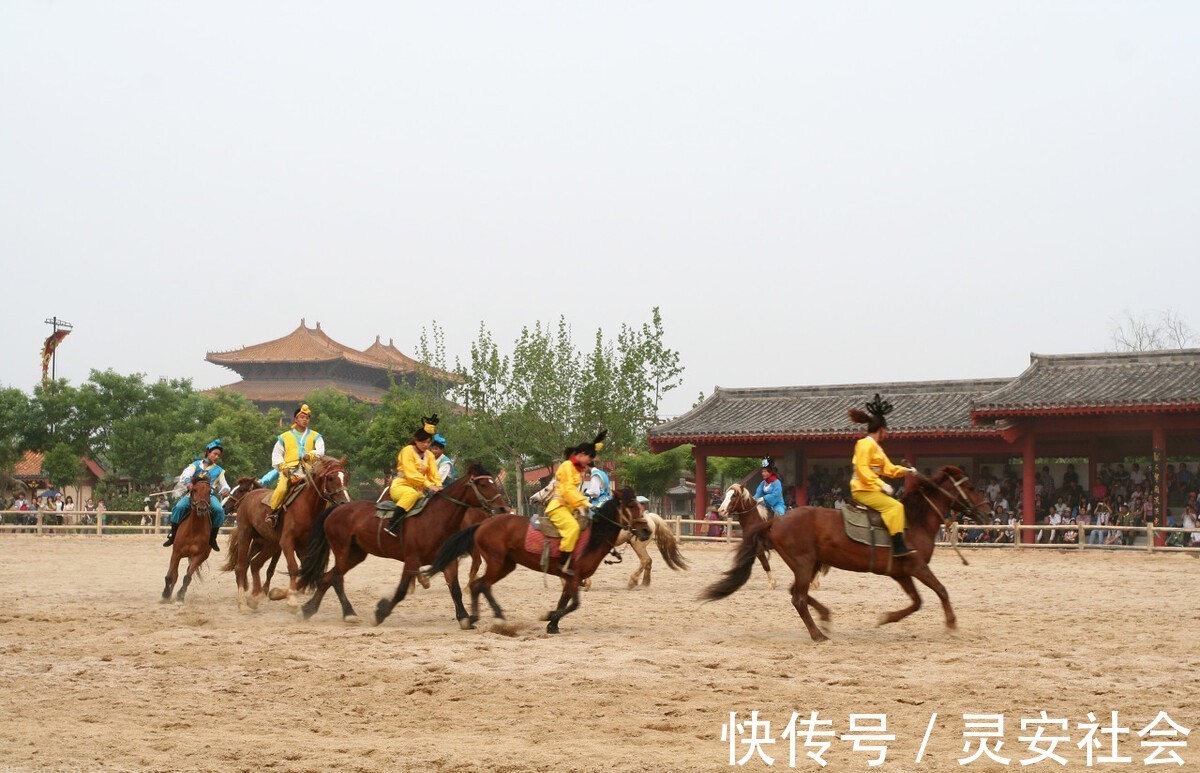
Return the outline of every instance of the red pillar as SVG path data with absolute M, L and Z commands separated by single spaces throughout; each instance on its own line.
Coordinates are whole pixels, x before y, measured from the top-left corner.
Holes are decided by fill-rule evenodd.
M 1022 501 L 1022 512 L 1021 521 L 1024 525 L 1031 526 L 1036 522 L 1035 498 L 1035 486 L 1036 464 L 1034 435 L 1030 433 L 1025 437 L 1023 446 Z M 1030 531 L 1023 534 L 1022 542 L 1032 542 L 1035 532 Z
M 1160 494 L 1160 510 L 1157 515 L 1157 526 L 1165 526 L 1168 509 L 1168 494 L 1165 483 L 1165 476 L 1168 453 L 1166 445 L 1166 435 L 1164 425 L 1156 424 L 1152 431 L 1152 444 L 1154 449 L 1161 449 L 1162 455 L 1162 465 L 1159 471 L 1161 485 Z
M 708 497 L 706 473 L 706 466 L 707 454 L 695 448 L 693 454 L 696 462 L 695 475 L 696 490 L 695 495 L 695 519 L 703 518 L 707 511 L 708 503 Z

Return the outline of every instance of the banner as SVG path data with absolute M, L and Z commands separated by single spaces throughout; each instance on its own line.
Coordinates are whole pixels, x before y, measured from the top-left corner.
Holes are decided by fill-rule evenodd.
M 43 383 L 48 382 L 51 358 L 61 342 L 71 331 L 70 330 L 57 330 L 45 339 L 44 345 L 42 351 L 42 375 Z

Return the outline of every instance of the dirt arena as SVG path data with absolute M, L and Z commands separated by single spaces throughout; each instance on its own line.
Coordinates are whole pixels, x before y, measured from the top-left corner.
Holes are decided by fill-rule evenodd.
M 673 574 L 657 559 L 652 586 L 629 593 L 624 584 L 633 564 L 602 567 L 580 610 L 565 619 L 561 636 L 547 636 L 538 618 L 556 599 L 555 581 L 545 590 L 541 576 L 520 568 L 496 588 L 511 625 L 460 631 L 442 580 L 405 601 L 382 627 L 343 625 L 332 592 L 317 617 L 305 624 L 278 601 L 247 615 L 236 611 L 233 580 L 214 560 L 183 606 L 158 603 L 168 552 L 152 537 L 0 537 L 0 770 L 176 770 L 684 771 L 729 769 L 730 744 L 720 738 L 731 711 L 769 721 L 775 770 L 789 767 L 788 741 L 780 736 L 792 713 L 820 712 L 838 734 L 849 732 L 849 714 L 886 714 L 891 741 L 883 770 L 1001 769 L 985 758 L 963 768 L 963 713 L 1005 715 L 1004 754 L 1015 768 L 1030 753 L 1019 720 L 1048 714 L 1070 720 L 1070 741 L 1057 747 L 1071 770 L 1085 767 L 1076 723 L 1114 711 L 1136 732 L 1163 710 L 1186 729 L 1200 728 L 1199 561 L 1190 556 L 975 550 L 964 567 L 950 551 L 938 551 L 933 566 L 950 591 L 960 629 L 948 632 L 935 596 L 922 588 L 926 606 L 898 625 L 876 627 L 878 613 L 904 606 L 907 598 L 892 580 L 834 571 L 816 595 L 834 611 L 831 643 L 813 644 L 788 601 L 786 568 L 776 565 L 781 587 L 770 592 L 759 569 L 745 588 L 730 599 L 699 607 L 696 593 L 728 566 L 730 551 L 722 546 L 684 546 L 693 570 Z M 347 577 L 348 593 L 364 619 L 397 579 L 399 565 L 373 557 Z M 825 756 L 831 770 L 865 770 L 871 756 L 836 738 Z M 1120 746 L 1138 768 L 1147 754 L 1135 736 Z M 1189 766 L 1200 766 L 1200 733 L 1180 753 Z M 800 743 L 795 768 L 818 770 Z M 934 711 L 937 716 L 921 763 L 915 760 Z M 743 769 L 768 770 L 755 755 Z

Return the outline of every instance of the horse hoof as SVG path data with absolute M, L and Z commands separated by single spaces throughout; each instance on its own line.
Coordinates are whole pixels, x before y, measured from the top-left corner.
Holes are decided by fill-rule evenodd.
M 268 594 L 268 598 L 272 601 L 277 601 L 282 600 L 288 597 L 288 593 L 286 590 L 279 588 L 272 588 Z
M 257 610 L 259 606 L 260 600 L 258 597 L 251 597 L 245 601 L 246 607 L 250 610 Z
M 948 630 L 957 630 L 957 624 L 955 620 L 950 620 L 945 623 Z
M 417 579 L 421 586 L 426 589 L 430 588 L 430 580 L 423 574 L 418 574 Z
M 461 618 L 458 621 L 461 630 L 471 630 L 474 626 L 473 622 L 468 618 Z
M 560 632 L 558 627 L 556 623 L 552 623 L 547 626 L 546 632 L 549 634 L 559 634 Z
M 251 607 L 245 603 L 241 602 L 238 605 L 238 611 L 241 613 L 248 613 L 251 611 Z
M 552 612 L 548 612 L 539 617 L 540 621 L 550 621 L 552 618 Z
M 361 622 L 360 618 L 354 614 L 349 615 L 345 615 L 343 618 L 343 622 L 349 624 L 357 625 Z

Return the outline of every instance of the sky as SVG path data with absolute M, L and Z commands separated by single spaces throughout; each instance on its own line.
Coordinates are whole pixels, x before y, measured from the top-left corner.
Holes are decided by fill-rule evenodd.
M 12 2 L 0 5 L 0 256 L 8 299 L 1 309 L 0 384 L 30 389 L 40 377 L 39 350 L 53 316 L 75 324 L 59 352 L 57 374 L 78 383 L 94 368 L 190 379 L 201 389 L 237 380 L 236 374 L 203 361 L 205 354 L 279 338 L 306 319 L 342 343 L 364 349 L 380 334 L 409 354 L 432 321 L 443 327 L 450 356 L 466 356 L 482 322 L 509 348 L 523 326 L 567 318 L 581 347 L 661 308 L 669 346 L 681 352 L 685 381 L 662 405 L 664 415 L 677 415 L 714 388 L 1017 376 L 1031 354 L 1111 350 L 1114 320 L 1172 309 L 1197 328 L 1200 185 L 1200 4 L 1192 2 L 453 2 Z

